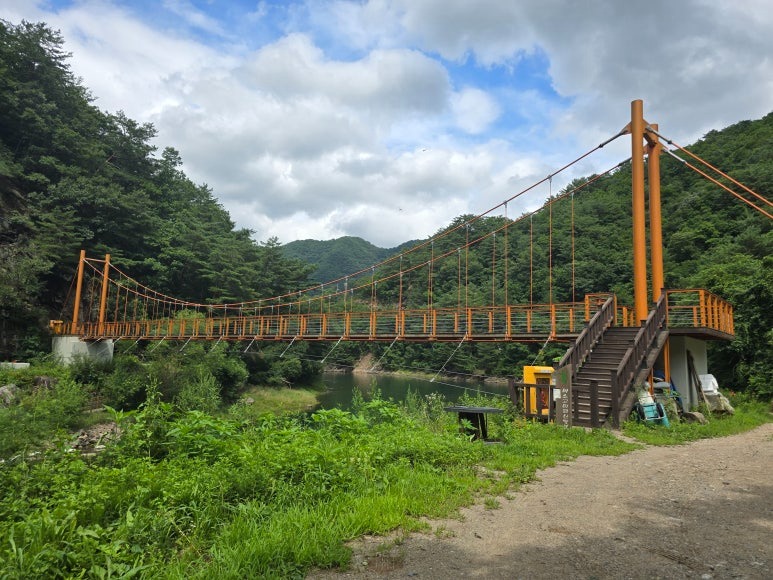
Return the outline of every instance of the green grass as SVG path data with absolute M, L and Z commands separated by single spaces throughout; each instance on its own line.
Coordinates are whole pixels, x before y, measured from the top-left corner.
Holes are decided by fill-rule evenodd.
M 537 470 L 584 454 L 617 456 L 637 447 L 603 430 L 568 429 L 516 419 L 506 401 L 467 401 L 507 408 L 506 413 L 490 416 L 489 434 L 501 442 L 492 446 L 461 435 L 455 415 L 443 411 L 443 397 L 410 397 L 403 408 L 378 398 L 368 401 L 356 397 L 354 413 L 333 409 L 306 415 L 244 414 L 244 407 L 226 416 L 176 409 L 149 386 L 149 401 L 135 413 L 123 415 L 124 436 L 96 458 L 84 458 L 54 444 L 37 460 L 14 459 L 0 465 L 0 538 L 0 578 L 117 576 L 185 578 L 301 578 L 310 567 L 346 566 L 351 554 L 344 542 L 363 534 L 385 534 L 391 531 L 430 530 L 425 518 L 454 517 L 460 507 L 479 500 L 489 509 L 497 509 L 500 496 L 535 477 Z M 682 438 L 716 436 L 751 428 L 771 418 L 761 405 L 740 405 L 736 417 L 714 421 L 708 426 L 681 425 L 669 431 L 626 424 L 629 433 Z M 27 402 L 33 416 L 55 417 L 52 399 Z M 55 400 L 67 401 L 72 395 L 65 381 Z M 282 393 L 295 398 L 299 390 Z
M 726 436 L 748 431 L 765 423 L 773 421 L 773 415 L 769 412 L 770 404 L 748 401 L 737 403 L 735 408 L 736 412 L 732 415 L 708 415 L 706 424 L 682 422 L 674 422 L 668 427 L 631 421 L 624 424 L 622 430 L 624 434 L 637 440 L 650 445 L 671 445 L 682 444 L 701 439 Z
M 247 397 L 251 398 L 254 402 L 250 404 L 241 403 L 237 405 L 240 409 L 239 411 L 243 416 L 255 418 L 266 413 L 282 414 L 307 411 L 318 405 L 317 392 L 308 389 L 296 388 L 253 387 L 244 393 L 240 400 L 244 401 Z

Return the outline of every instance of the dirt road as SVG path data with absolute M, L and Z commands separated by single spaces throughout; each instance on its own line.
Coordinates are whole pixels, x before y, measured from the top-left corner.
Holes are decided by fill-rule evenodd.
M 351 570 L 314 573 L 311 578 L 343 579 L 418 578 L 432 579 L 477 578 L 493 579 L 618 578 L 719 578 L 773 579 L 773 424 L 767 424 L 753 431 L 726 438 L 705 440 L 678 447 L 650 447 L 619 457 L 586 457 L 539 472 L 539 480 L 501 500 L 499 509 L 485 509 L 481 504 L 462 511 L 462 520 L 431 521 L 433 533 L 413 535 L 385 549 L 385 538 L 364 538 L 354 543 L 355 556 Z

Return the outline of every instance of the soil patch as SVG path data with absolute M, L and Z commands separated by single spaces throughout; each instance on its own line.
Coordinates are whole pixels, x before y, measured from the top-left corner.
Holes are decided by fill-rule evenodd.
M 509 499 L 499 498 L 500 508 L 492 510 L 478 504 L 462 511 L 460 519 L 431 521 L 432 533 L 390 538 L 365 536 L 353 542 L 354 556 L 350 570 L 315 571 L 308 577 L 319 579 L 443 578 L 530 579 L 578 578 L 700 578 L 704 580 L 724 578 L 769 579 L 773 576 L 773 424 L 766 424 L 752 431 L 720 439 L 709 439 L 675 447 L 649 447 L 618 457 L 584 457 L 539 472 L 539 480 L 511 494 Z

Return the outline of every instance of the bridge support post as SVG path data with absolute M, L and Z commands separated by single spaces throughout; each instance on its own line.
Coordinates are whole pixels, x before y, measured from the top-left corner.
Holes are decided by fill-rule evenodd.
M 114 342 L 111 338 L 97 341 L 82 341 L 79 336 L 64 335 L 62 336 L 54 336 L 52 340 L 52 351 L 55 357 L 64 365 L 69 365 L 80 359 L 86 359 L 101 362 L 108 362 L 112 361 L 114 349 Z
M 640 324 L 647 318 L 648 312 L 646 233 L 644 178 L 644 148 L 643 144 L 644 132 L 643 104 L 642 100 L 634 100 L 631 104 L 631 118 L 630 129 L 632 144 L 632 212 L 633 246 L 633 270 L 634 310 L 636 322 Z
M 71 331 L 74 335 L 77 331 L 77 327 L 80 310 L 80 306 L 82 293 L 82 286 L 86 252 L 82 249 L 80 254 L 77 273 L 76 290 L 73 311 L 73 315 Z
M 650 254 L 652 274 L 652 302 L 657 302 L 664 287 L 663 250 L 661 216 L 660 160 L 662 146 L 659 141 L 657 135 L 647 130 L 645 136 L 648 142 L 647 150 L 648 168 L 649 203 L 650 223 Z M 648 129 L 658 130 L 658 124 L 652 124 Z

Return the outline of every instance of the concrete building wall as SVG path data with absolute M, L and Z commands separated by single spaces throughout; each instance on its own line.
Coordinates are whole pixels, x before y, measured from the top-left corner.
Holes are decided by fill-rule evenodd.
M 108 362 L 112 360 L 114 349 L 114 344 L 112 339 L 90 342 L 86 342 L 75 336 L 54 336 L 52 343 L 52 349 L 53 353 L 63 364 L 68 365 L 78 358 L 86 358 L 97 361 L 104 362 Z
M 695 390 L 690 388 L 687 354 L 688 350 L 692 355 L 696 371 L 699 375 L 708 373 L 707 360 L 707 345 L 706 341 L 684 336 L 671 336 L 669 340 L 670 350 L 671 379 L 681 396 L 686 409 L 690 409 L 698 405 L 698 394 Z

